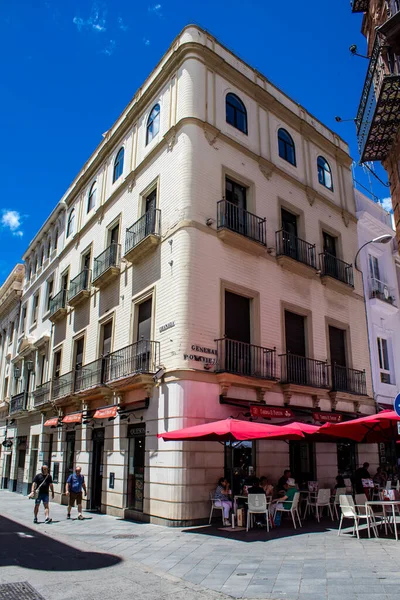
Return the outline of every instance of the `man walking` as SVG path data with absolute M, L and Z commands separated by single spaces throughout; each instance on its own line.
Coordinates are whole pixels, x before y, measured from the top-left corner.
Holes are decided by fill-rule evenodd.
M 71 519 L 71 509 L 74 505 L 76 501 L 77 504 L 78 512 L 78 519 L 83 520 L 84 518 L 82 514 L 82 489 L 86 495 L 87 494 L 86 483 L 85 485 L 84 477 L 81 473 L 81 467 L 76 465 L 75 473 L 70 475 L 67 480 L 66 485 L 65 494 L 69 497 L 68 506 L 67 519 Z
M 40 473 L 37 474 L 33 480 L 31 491 L 32 497 L 37 489 L 38 496 L 35 500 L 34 513 L 34 523 L 38 523 L 38 514 L 40 503 L 43 502 L 45 513 L 45 523 L 51 523 L 52 520 L 49 516 L 49 490 L 51 490 L 52 495 L 52 499 L 54 499 L 54 488 L 52 479 L 47 465 L 43 465 Z

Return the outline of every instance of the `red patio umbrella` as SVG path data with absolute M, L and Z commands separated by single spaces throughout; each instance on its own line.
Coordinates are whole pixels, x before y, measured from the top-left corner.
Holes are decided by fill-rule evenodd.
M 204 441 L 217 441 L 226 442 L 262 439 L 290 439 L 292 440 L 305 438 L 303 432 L 290 425 L 281 426 L 259 423 L 228 418 L 224 420 L 207 423 L 160 434 L 157 435 L 164 440 L 187 441 L 193 440 Z
M 347 438 L 362 443 L 375 443 L 393 441 L 397 436 L 397 431 L 396 422 L 400 421 L 400 417 L 393 411 L 386 410 L 376 414 L 348 421 L 335 424 L 327 423 L 320 428 L 319 433 L 327 436 Z

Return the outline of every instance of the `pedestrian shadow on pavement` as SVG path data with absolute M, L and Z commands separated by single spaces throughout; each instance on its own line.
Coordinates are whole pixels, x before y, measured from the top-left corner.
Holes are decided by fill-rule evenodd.
M 66 571 L 95 570 L 110 567 L 120 563 L 122 559 L 115 555 L 83 551 L 51 538 L 50 529 L 54 522 L 49 525 L 45 535 L 36 529 L 29 528 L 17 523 L 6 517 L 0 516 L 0 566 L 16 566 L 30 569 L 48 571 Z

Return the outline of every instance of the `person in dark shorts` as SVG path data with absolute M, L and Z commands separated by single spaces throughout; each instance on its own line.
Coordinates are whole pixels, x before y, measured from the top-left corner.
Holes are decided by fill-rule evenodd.
M 54 488 L 52 479 L 47 465 L 43 465 L 40 473 L 37 474 L 33 480 L 32 484 L 31 493 L 34 494 L 35 490 L 38 490 L 38 496 L 35 500 L 34 513 L 34 523 L 38 523 L 38 514 L 40 503 L 43 502 L 45 513 L 45 523 L 51 523 L 52 520 L 49 516 L 49 493 L 50 489 L 54 500 Z
M 73 506 L 77 503 L 78 511 L 78 519 L 83 521 L 82 508 L 82 489 L 86 495 L 87 491 L 85 482 L 84 477 L 81 473 L 81 467 L 76 465 L 75 473 L 70 475 L 67 480 L 65 492 L 69 499 L 68 504 L 67 518 L 70 519 L 71 517 L 71 510 Z

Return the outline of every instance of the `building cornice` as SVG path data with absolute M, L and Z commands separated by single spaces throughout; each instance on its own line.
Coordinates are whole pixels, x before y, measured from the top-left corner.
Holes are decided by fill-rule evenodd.
M 18 302 L 22 294 L 22 289 L 25 269 L 23 264 L 17 264 L 0 289 L 0 317 L 7 311 L 8 311 L 14 302 Z

